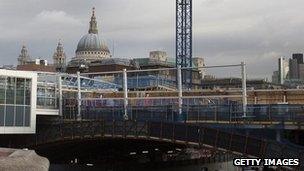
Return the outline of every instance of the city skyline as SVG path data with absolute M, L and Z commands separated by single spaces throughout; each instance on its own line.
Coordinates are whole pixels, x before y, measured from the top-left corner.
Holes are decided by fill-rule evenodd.
M 81 36 L 88 31 L 88 22 L 90 15 L 90 11 L 93 5 L 96 9 L 96 14 L 101 38 L 106 40 L 111 51 L 113 41 L 115 45 L 115 57 L 147 57 L 150 50 L 166 50 L 171 58 L 175 56 L 175 2 L 167 0 L 146 2 L 125 0 L 112 2 L 107 0 L 86 2 L 74 1 L 72 5 L 70 1 L 59 1 L 55 3 L 51 1 L 28 0 L 26 4 L 16 1 L 0 0 L 0 15 L 0 46 L 1 64 L 16 64 L 23 43 L 27 46 L 30 54 L 33 58 L 44 58 L 50 61 L 59 39 L 62 39 L 68 59 L 68 61 L 75 56 L 76 45 Z M 200 0 L 194 1 L 193 16 L 193 55 L 205 57 L 206 65 L 239 63 L 244 60 L 247 64 L 249 77 L 269 78 L 277 66 L 277 58 L 284 56 L 288 58 L 294 53 L 303 52 L 301 30 L 303 24 L 300 18 L 304 13 L 301 9 L 302 2 L 298 0 L 292 2 L 285 0 L 255 1 L 249 0 L 245 2 L 238 0 L 227 1 L 223 0 Z

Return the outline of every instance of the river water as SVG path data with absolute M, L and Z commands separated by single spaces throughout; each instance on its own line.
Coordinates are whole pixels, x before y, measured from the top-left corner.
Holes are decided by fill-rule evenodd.
M 50 169 L 50 171 L 143 171 L 141 170 L 150 171 L 202 171 L 207 170 L 202 166 L 174 166 L 162 168 L 156 167 L 158 168 L 148 168 L 139 166 L 135 166 L 125 167 L 127 166 L 121 167 L 107 167 L 109 168 L 102 166 L 95 166 L 75 165 L 69 165 L 55 164 L 51 164 Z
M 232 161 L 224 162 L 211 163 L 199 164 L 195 164 L 183 165 L 183 161 L 180 162 L 177 167 L 177 163 L 173 164 L 167 163 L 151 163 L 147 165 L 145 165 L 137 163 L 120 165 L 119 164 L 104 166 L 106 165 L 79 165 L 71 164 L 73 165 L 59 164 L 51 164 L 50 169 L 50 171 L 144 171 L 197 171 L 208 171 L 206 170 L 213 171 L 239 171 L 243 169 L 233 166 L 233 165 Z

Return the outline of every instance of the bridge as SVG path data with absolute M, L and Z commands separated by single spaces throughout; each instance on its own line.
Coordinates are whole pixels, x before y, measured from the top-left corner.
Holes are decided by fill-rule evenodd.
M 252 137 L 212 128 L 198 124 L 192 124 L 180 122 L 169 122 L 153 121 L 149 120 L 145 121 L 125 120 L 111 120 L 113 121 L 99 120 L 77 121 L 72 121 L 57 122 L 47 123 L 40 123 L 37 128 L 37 133 L 33 135 L 24 135 L 7 137 L 1 137 L 2 144 L 16 142 L 21 143 L 13 145 L 15 146 L 28 147 L 38 149 L 51 144 L 58 144 L 69 141 L 96 140 L 102 140 L 106 138 L 121 139 L 126 139 L 145 140 L 155 142 L 165 142 L 190 146 L 197 148 L 208 148 L 213 150 L 226 152 L 245 157 L 272 158 L 298 158 L 302 161 L 304 161 L 304 150 L 274 141 L 254 138 Z M 301 166 L 304 167 L 303 162 Z

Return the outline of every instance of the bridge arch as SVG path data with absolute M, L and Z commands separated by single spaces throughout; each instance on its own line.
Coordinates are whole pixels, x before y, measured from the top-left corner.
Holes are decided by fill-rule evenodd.
M 194 124 L 152 121 L 131 121 L 115 120 L 107 121 L 103 120 L 99 121 L 81 121 L 59 122 L 42 125 L 38 125 L 37 133 L 32 145 L 36 145 L 65 140 L 74 140 L 86 138 L 114 138 L 151 140 L 155 141 L 166 142 L 183 145 L 191 145 L 198 148 L 203 147 L 207 147 L 242 155 L 260 157 L 282 157 L 299 158 L 302 154 L 296 149 L 290 148 L 277 142 L 275 142 L 259 139 L 211 128 L 200 125 Z
M 78 163 L 82 164 L 91 163 L 107 164 L 107 162 L 113 162 L 113 160 L 116 162 L 131 162 L 140 158 L 146 158 L 150 161 L 156 160 L 153 158 L 160 158 L 159 161 L 161 161 L 163 155 L 169 152 L 176 154 L 179 152 L 186 150 L 186 145 L 177 144 L 173 144 L 169 142 L 165 142 L 152 140 L 127 138 L 111 137 L 97 138 L 81 138 L 70 140 L 53 141 L 45 144 L 41 144 L 33 147 L 38 154 L 46 157 L 53 163 L 71 163 L 76 159 Z

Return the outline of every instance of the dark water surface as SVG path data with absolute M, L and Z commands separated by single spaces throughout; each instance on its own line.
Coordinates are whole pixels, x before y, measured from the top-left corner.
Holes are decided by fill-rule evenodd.
M 149 168 L 141 166 L 115 166 L 111 167 L 99 166 L 95 166 L 77 165 L 73 165 L 55 164 L 51 164 L 50 169 L 50 171 L 143 171 L 141 170 L 148 171 L 204 171 L 204 167 L 202 166 L 167 166 L 162 168 L 161 166 Z

